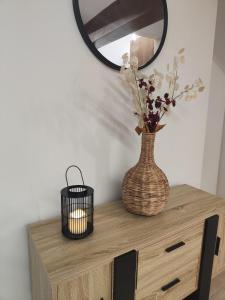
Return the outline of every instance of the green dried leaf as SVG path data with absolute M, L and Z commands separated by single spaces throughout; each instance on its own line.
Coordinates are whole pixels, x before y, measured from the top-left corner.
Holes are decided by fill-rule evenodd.
M 183 54 L 185 50 L 185 48 L 183 48 L 179 50 L 178 54 Z
M 205 89 L 205 87 L 203 86 L 198 89 L 199 92 L 203 92 Z
M 181 64 L 184 64 L 185 62 L 185 57 L 184 56 L 180 56 L 180 60 L 179 58 Z
M 176 57 L 174 57 L 173 67 L 174 71 L 177 71 L 178 67 L 178 58 Z

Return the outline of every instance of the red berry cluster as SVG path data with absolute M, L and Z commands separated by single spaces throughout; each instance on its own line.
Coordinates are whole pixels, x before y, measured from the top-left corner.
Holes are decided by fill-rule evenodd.
M 140 90 L 141 89 L 145 88 L 146 92 L 146 105 L 147 113 L 144 114 L 144 121 L 145 125 L 149 131 L 149 132 L 153 133 L 155 132 L 160 121 L 164 114 L 168 111 L 168 108 L 171 104 L 174 108 L 176 105 L 176 100 L 171 98 L 170 98 L 168 93 L 165 93 L 163 98 L 159 96 L 156 97 L 156 98 L 152 95 L 155 90 L 155 88 L 152 83 L 151 81 L 146 82 L 143 78 L 138 80 Z

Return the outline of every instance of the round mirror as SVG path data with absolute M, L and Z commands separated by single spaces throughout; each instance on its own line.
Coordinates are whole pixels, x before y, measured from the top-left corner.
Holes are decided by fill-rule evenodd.
M 114 69 L 119 70 L 122 64 L 122 55 L 126 53 L 135 55 L 138 59 L 140 69 L 145 67 L 151 63 L 159 54 L 163 46 L 167 32 L 168 16 L 166 0 L 73 0 L 74 12 L 79 29 L 84 40 L 92 52 L 103 62 Z

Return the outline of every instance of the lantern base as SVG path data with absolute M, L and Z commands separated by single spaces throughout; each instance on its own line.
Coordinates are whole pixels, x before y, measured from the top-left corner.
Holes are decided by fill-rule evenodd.
M 87 228 L 85 232 L 79 234 L 73 233 L 69 230 L 67 225 L 63 226 L 62 228 L 62 232 L 65 237 L 70 239 L 77 240 L 82 239 L 86 237 L 92 233 L 93 231 L 93 224 L 89 222 L 87 224 Z

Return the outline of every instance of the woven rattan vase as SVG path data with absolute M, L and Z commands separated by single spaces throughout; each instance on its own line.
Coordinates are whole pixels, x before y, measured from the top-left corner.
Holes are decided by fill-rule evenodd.
M 150 216 L 152 215 L 156 215 L 162 211 L 167 201 L 169 194 L 169 184 L 166 176 L 160 168 L 155 164 L 154 157 L 154 150 L 155 134 L 147 133 L 142 133 L 142 145 L 140 158 L 137 164 L 127 172 L 124 178 L 122 186 L 122 199 L 125 206 L 128 211 L 135 214 Z

